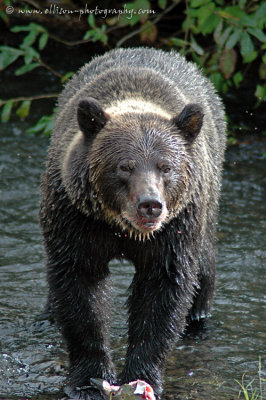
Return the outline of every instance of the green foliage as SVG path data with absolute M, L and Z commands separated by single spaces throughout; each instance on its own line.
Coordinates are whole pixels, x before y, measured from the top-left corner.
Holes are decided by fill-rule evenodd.
M 31 71 L 36 68 L 42 65 L 40 56 L 39 52 L 33 47 L 39 36 L 38 45 L 38 50 L 40 51 L 44 49 L 47 43 L 49 36 L 47 30 L 43 27 L 35 23 L 31 23 L 26 26 L 15 26 L 11 28 L 11 32 L 15 33 L 22 32 L 29 32 L 24 38 L 18 49 L 17 48 L 6 46 L 0 46 L 0 71 L 6 68 L 16 61 L 18 58 L 23 57 L 24 61 L 24 65 L 15 70 L 15 75 L 19 76 L 26 73 Z
M 3 107 L 1 115 L 1 121 L 3 122 L 7 122 L 10 118 L 11 113 L 13 105 L 13 101 L 11 100 L 9 100 Z
M 90 14 L 88 18 L 88 22 L 89 26 L 93 29 L 88 30 L 85 34 L 83 38 L 85 40 L 90 39 L 94 42 L 100 41 L 105 45 L 107 45 L 108 39 L 106 32 L 107 27 L 106 24 L 102 24 L 99 28 L 97 27 L 95 22 L 95 18 L 93 14 Z
M 118 26 L 123 27 L 132 27 L 138 24 L 146 21 L 148 17 L 148 11 L 151 8 L 150 3 L 148 0 L 136 0 L 133 2 L 127 3 L 124 5 L 124 9 L 122 15 L 118 18 L 117 22 Z
M 263 382 L 266 382 L 266 379 L 262 379 L 261 362 L 261 356 L 259 359 L 259 369 L 258 373 L 259 377 L 259 389 L 254 388 L 253 385 L 255 380 L 254 379 L 246 385 L 245 386 L 244 380 L 244 375 L 241 382 L 235 379 L 236 382 L 240 385 L 241 389 L 240 395 L 242 392 L 244 395 L 245 400 L 263 400 Z
M 15 70 L 15 75 L 19 76 L 31 71 L 38 67 L 43 66 L 39 51 L 42 51 L 46 47 L 49 37 L 48 31 L 43 27 L 35 23 L 30 23 L 29 25 L 23 26 L 15 26 L 11 28 L 11 32 L 16 33 L 23 32 L 27 33 L 22 42 L 18 48 L 7 46 L 0 46 L 0 71 L 8 67 L 20 58 L 23 58 L 24 64 Z M 1 121 L 5 123 L 10 119 L 12 110 L 16 109 L 16 115 L 23 120 L 29 115 L 31 103 L 34 98 L 27 99 L 25 98 L 19 98 L 17 99 L 11 99 L 7 101 L 0 100 L 0 108 L 2 105 L 1 116 Z M 53 127 L 53 115 L 49 116 L 43 116 L 34 127 L 30 129 L 26 132 L 30 134 L 41 133 L 48 136 L 51 132 Z M 61 78 L 63 84 L 74 72 L 69 72 Z M 37 44 L 38 51 L 32 46 Z
M 71 71 L 69 72 L 68 72 L 64 75 L 63 75 L 61 79 L 61 83 L 65 83 L 66 82 L 71 78 L 74 73 L 75 72 Z
M 246 83 L 248 69 L 256 67 L 258 73 L 253 82 L 254 94 L 257 99 L 256 107 L 266 100 L 266 87 L 263 82 L 266 78 L 266 57 L 265 53 L 266 43 L 265 27 L 266 21 L 266 3 L 261 1 L 247 0 L 242 0 L 231 2 L 224 0 L 192 0 L 182 1 L 158 0 L 154 2 L 147 0 L 136 0 L 126 3 L 120 3 L 120 8 L 113 9 L 111 2 L 107 1 L 107 9 L 109 6 L 109 14 L 98 13 L 89 13 L 87 20 L 87 28 L 82 24 L 81 40 L 74 42 L 67 42 L 60 38 L 58 41 L 67 45 L 83 44 L 89 42 L 94 42 L 106 47 L 111 39 L 116 42 L 117 47 L 124 46 L 129 39 L 137 36 L 140 44 L 162 47 L 174 48 L 198 64 L 212 81 L 219 92 L 225 93 L 232 88 L 237 88 Z M 15 25 L 9 30 L 14 34 L 23 35 L 20 45 L 16 47 L 5 45 L 0 46 L 0 71 L 15 65 L 14 75 L 18 76 L 28 73 L 39 67 L 44 67 L 58 77 L 63 85 L 74 73 L 66 70 L 63 75 L 43 62 L 40 54 L 46 47 L 49 40 L 57 40 L 56 35 L 51 35 L 45 27 L 34 22 L 25 25 Z M 11 99 L 0 101 L 1 121 L 6 123 L 14 110 L 19 118 L 24 119 L 29 115 L 31 103 L 36 97 Z M 172 17 L 171 28 L 176 24 L 178 34 L 164 38 L 165 32 L 160 32 L 161 27 L 158 23 L 173 11 L 177 6 L 179 14 L 175 21 Z M 51 127 L 51 115 L 40 120 L 30 133 L 49 132 Z M 6 24 L 10 24 L 10 16 L 0 11 L 0 17 Z M 30 10 L 32 6 L 23 4 L 24 9 Z M 10 5 L 11 1 L 5 0 L 5 6 Z M 84 22 L 86 15 L 84 11 L 82 17 Z M 76 29 L 78 25 L 74 24 L 72 29 Z M 166 19 L 163 26 L 168 23 Z
M 51 134 L 54 126 L 54 114 L 49 115 L 51 116 L 42 116 L 35 126 L 27 130 L 26 133 L 29 134 L 29 135 L 42 133 L 45 136 L 47 136 Z
M 31 102 L 30 100 L 26 100 L 22 101 L 20 106 L 19 107 L 16 111 L 16 115 L 21 119 L 24 120 L 28 115 L 30 110 Z
M 4 122 L 8 122 L 11 116 L 11 114 L 12 110 L 16 109 L 16 115 L 22 120 L 24 120 L 29 114 L 31 104 L 31 100 L 26 100 L 16 101 L 16 99 L 11 99 L 7 101 L 4 101 L 0 100 L 0 108 L 2 105 L 1 116 L 1 122 L 6 123 Z
M 264 101 L 266 101 L 266 85 L 257 85 L 255 95 L 258 99 L 259 104 L 260 103 Z
M 24 52 L 21 50 L 7 46 L 0 46 L 0 70 L 3 70 L 19 58 L 19 57 L 24 55 Z
M 239 87 L 244 78 L 243 72 L 237 69 L 237 65 L 251 64 L 254 60 L 259 60 L 259 76 L 263 79 L 265 79 L 266 62 L 264 53 L 266 40 L 266 36 L 264 32 L 266 21 L 266 2 L 255 2 L 244 0 L 229 5 L 225 0 L 192 0 L 187 2 L 186 17 L 182 25 L 183 35 L 184 39 L 171 38 L 169 44 L 177 48 L 185 54 L 192 53 L 192 58 L 202 67 L 213 82 L 218 91 L 226 93 L 231 86 Z M 265 86 L 258 84 L 255 93 L 258 100 L 260 102 L 265 100 Z M 208 48 L 204 48 L 201 44 L 211 35 L 213 39 L 213 45 Z
M 29 25 L 25 26 L 16 26 L 12 28 L 11 27 L 11 32 L 17 33 L 20 32 L 28 32 L 20 46 L 22 48 L 28 48 L 32 45 L 34 44 L 37 39 L 39 35 L 39 39 L 38 44 L 39 50 L 43 50 L 47 43 L 48 37 L 49 36 L 46 29 L 40 25 L 39 25 L 35 23 L 30 23 Z

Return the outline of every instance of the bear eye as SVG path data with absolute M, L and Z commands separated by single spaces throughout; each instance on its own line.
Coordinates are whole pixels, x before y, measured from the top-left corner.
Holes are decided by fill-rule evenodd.
M 134 160 L 131 160 L 127 161 L 122 161 L 119 165 L 119 169 L 123 172 L 130 172 L 134 169 L 135 165 L 135 161 Z
M 159 170 L 163 173 L 165 174 L 169 174 L 171 171 L 172 170 L 170 166 L 166 164 L 162 163 L 164 162 L 159 162 L 158 165 Z
M 122 160 L 118 165 L 117 167 L 118 175 L 123 181 L 128 179 L 133 170 L 135 166 L 135 161 L 133 160 Z
M 128 166 L 122 165 L 120 165 L 120 170 L 124 172 L 128 172 L 130 170 Z
M 171 172 L 171 168 L 170 167 L 166 167 L 162 169 L 162 172 L 166 174 L 170 173 Z

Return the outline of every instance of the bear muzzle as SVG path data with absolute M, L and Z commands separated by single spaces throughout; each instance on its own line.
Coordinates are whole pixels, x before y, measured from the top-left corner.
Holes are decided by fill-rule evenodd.
M 167 211 L 165 203 L 158 194 L 154 193 L 152 194 L 147 194 L 139 195 L 131 200 L 130 204 L 123 216 L 124 216 L 136 233 L 147 233 L 159 230 L 167 215 Z
M 140 217 L 149 218 L 147 219 L 153 218 L 157 218 L 161 215 L 162 211 L 163 205 L 160 199 L 150 198 L 141 198 L 137 204 L 136 203 L 136 208 L 138 213 Z
M 163 206 L 162 202 L 158 199 L 154 197 L 149 198 L 147 197 L 143 197 L 137 202 L 136 206 L 137 216 L 137 221 L 140 226 L 145 230 L 156 230 L 158 226 L 158 224 L 161 224 L 160 216 L 161 216 L 163 208 Z

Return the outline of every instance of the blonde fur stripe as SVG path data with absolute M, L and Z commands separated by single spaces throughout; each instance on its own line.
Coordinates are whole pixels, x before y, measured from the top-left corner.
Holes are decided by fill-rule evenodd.
M 160 116 L 164 118 L 170 119 L 173 117 L 169 113 L 157 105 L 151 102 L 145 101 L 140 98 L 129 98 L 115 103 L 109 106 L 105 111 L 108 115 L 115 117 L 115 116 L 127 113 L 152 113 Z

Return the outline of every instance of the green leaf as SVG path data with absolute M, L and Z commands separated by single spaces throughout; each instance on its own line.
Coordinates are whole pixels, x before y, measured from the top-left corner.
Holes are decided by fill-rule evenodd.
M 100 27 L 99 32 L 99 37 L 101 41 L 104 45 L 107 45 L 108 41 L 108 37 L 105 32 L 106 32 L 106 28 L 108 27 L 104 24 Z
M 255 60 L 258 56 L 258 52 L 257 51 L 253 51 L 253 52 L 248 54 L 243 57 L 243 62 L 246 63 L 250 63 Z
M 236 87 L 239 87 L 239 85 L 243 80 L 243 75 L 239 70 L 235 75 L 234 73 L 233 80 L 233 81 Z
M 16 115 L 18 115 L 20 119 L 24 120 L 27 116 L 28 116 L 31 104 L 31 102 L 30 100 L 26 100 L 22 102 L 20 106 L 16 111 Z
M 210 2 L 210 0 L 191 0 L 190 3 L 190 7 L 192 8 L 196 8 L 206 4 Z
M 210 74 L 209 77 L 213 83 L 217 91 L 221 91 L 222 90 L 223 82 L 224 84 L 224 79 L 221 73 L 220 72 L 217 72 Z
M 266 85 L 257 85 L 255 93 L 255 96 L 258 98 L 259 102 L 266 101 Z
M 35 30 L 39 32 L 40 33 L 44 33 L 44 32 L 48 33 L 47 30 L 47 29 L 40 25 L 35 23 L 30 23 L 31 30 Z
M 232 20 L 234 21 L 241 20 L 246 17 L 247 14 L 237 5 L 233 6 L 226 7 L 223 11 L 221 11 L 219 12 L 222 17 L 226 19 Z
M 219 17 L 215 15 L 213 10 L 215 6 L 213 2 L 210 2 L 206 5 L 202 5 L 199 9 L 195 10 L 194 11 L 194 15 L 198 20 L 198 27 L 200 32 L 204 34 L 213 32 L 220 21 Z
M 254 14 L 252 15 L 244 15 L 241 19 L 241 24 L 246 27 L 256 28 L 258 25 L 258 23 L 254 15 Z
M 219 38 L 217 43 L 221 46 L 223 46 L 228 38 L 233 29 L 233 28 L 234 27 L 230 26 L 226 28 Z
M 247 0 L 239 0 L 239 7 L 242 9 L 245 7 Z
M 16 76 L 19 76 L 31 71 L 36 68 L 40 66 L 40 64 L 38 63 L 31 63 L 33 64 L 24 65 L 16 70 L 15 73 Z
M 86 31 L 86 32 L 83 37 L 83 40 L 86 40 L 94 37 L 95 35 L 95 31 L 93 29 Z
M 187 10 L 188 14 L 188 15 L 190 19 L 193 18 L 197 18 L 198 16 L 199 9 L 198 11 L 198 9 L 194 9 L 190 8 Z
M 167 4 L 167 0 L 158 0 L 158 4 L 161 9 L 165 9 L 165 8 Z
M 124 17 L 127 20 L 125 21 L 129 21 L 126 23 L 132 27 L 138 23 L 139 23 L 140 19 L 140 17 L 134 13 L 134 9 L 133 11 L 132 9 L 133 13 L 131 16 L 129 16 L 123 15 L 122 18 Z
M 194 37 L 192 37 L 191 40 L 191 46 L 196 53 L 200 55 L 203 55 L 204 53 L 204 51 L 202 47 L 195 41 Z
M 249 34 L 246 32 L 242 32 L 241 34 L 240 47 L 240 51 L 243 58 L 248 55 L 252 53 L 254 50 L 254 46 Z
M 266 42 L 266 36 L 264 32 L 262 30 L 258 29 L 248 28 L 247 30 L 250 34 L 254 36 L 259 40 L 264 43 Z
M 90 14 L 88 18 L 88 23 L 90 27 L 94 28 L 96 27 L 94 15 L 92 14 Z
M 6 13 L 1 10 L 0 11 L 0 17 L 7 25 L 9 21 L 9 19 Z
M 259 69 L 259 75 L 260 79 L 265 80 L 266 78 L 266 65 L 265 63 L 261 63 Z
M 199 33 L 198 30 L 198 29 L 195 24 L 195 18 L 191 18 L 190 16 L 185 19 L 184 20 L 182 24 L 182 29 L 185 33 L 187 31 L 191 31 L 193 33 Z
M 258 9 L 257 9 L 255 13 L 255 17 L 257 20 L 261 20 L 264 21 L 264 25 L 265 23 L 266 7 L 266 3 L 264 2 L 262 2 Z
M 30 24 L 25 26 L 19 25 L 20 26 L 15 26 L 12 28 L 10 30 L 15 33 L 25 31 L 35 31 L 40 33 L 43 32 L 47 32 L 47 30 L 42 26 L 38 24 L 34 23 L 30 23 Z
M 73 71 L 66 73 L 61 79 L 61 83 L 65 83 L 68 79 L 69 80 L 74 73 Z
M 133 26 L 138 23 L 141 19 L 149 17 L 148 16 L 148 11 L 146 13 L 142 13 L 142 10 L 146 10 L 150 10 L 150 2 L 147 0 L 135 0 L 134 2 L 126 3 L 126 7 L 125 8 L 126 12 L 119 18 L 119 26 Z
M 30 135 L 33 134 L 41 133 L 41 132 L 45 135 L 50 135 L 53 129 L 54 123 L 54 116 L 53 114 L 49 116 L 42 116 L 35 126 L 32 127 L 27 130 L 26 133 Z
M 100 41 L 104 44 L 106 45 L 108 40 L 108 37 L 105 32 L 107 27 L 104 23 L 100 28 L 96 27 L 93 29 L 88 30 L 83 37 L 83 40 L 91 39 L 93 42 Z
M 30 64 L 32 62 L 33 58 L 39 59 L 40 58 L 40 54 L 33 48 L 31 47 L 29 47 L 25 49 L 25 52 L 24 61 L 26 65 Z
M 39 50 L 43 50 L 45 47 L 49 38 L 49 36 L 47 32 L 43 32 L 45 33 L 42 33 L 39 39 L 39 41 L 38 46 Z
M 2 70 L 4 69 L 15 61 L 16 61 L 18 57 L 22 56 L 24 53 L 23 51 L 12 47 L 6 46 L 0 46 L 0 52 L 1 50 L 0 57 L 0 70 Z
M 151 44 L 155 42 L 158 32 L 156 26 L 153 24 L 148 20 L 146 20 L 144 24 L 142 25 L 143 29 L 145 27 L 147 28 L 141 32 L 140 33 L 140 39 L 142 43 Z
M 177 38 L 171 38 L 170 40 L 172 45 L 176 47 L 186 47 L 184 46 L 188 45 L 188 41 L 187 43 L 185 40 Z
M 223 74 L 226 79 L 229 79 L 233 73 L 235 69 L 237 58 L 236 52 L 232 49 L 228 50 L 224 49 L 219 62 L 220 68 Z
M 33 55 L 29 52 L 28 51 L 26 55 L 25 53 L 24 60 L 25 65 L 27 65 L 31 63 L 33 58 Z
M 51 135 L 52 132 L 54 127 L 54 117 L 52 116 L 50 120 L 47 121 L 45 129 L 43 131 L 44 136 L 48 136 Z
M 149 10 L 150 8 L 150 2 L 147 0 L 135 0 L 134 2 L 128 3 L 127 4 L 127 8 L 130 8 L 136 11 L 141 10 Z M 144 15 L 143 13 L 142 16 Z
M 37 31 L 33 30 L 34 31 L 30 31 L 29 33 L 24 39 L 21 45 L 20 44 L 20 48 L 26 48 L 32 45 L 35 41 L 39 33 Z
M 200 27 L 199 27 L 201 32 L 203 35 L 212 33 L 214 31 L 218 25 L 220 21 L 220 18 L 217 16 L 212 14 L 208 16 L 208 17 Z
M 233 16 L 230 12 L 227 12 L 223 10 L 219 10 L 221 11 L 217 11 L 218 15 L 223 19 L 228 20 L 235 20 L 233 21 L 237 20 L 237 18 Z
M 232 86 L 231 80 L 229 78 L 228 80 L 224 80 L 222 85 L 222 89 L 221 90 L 223 94 L 224 92 L 224 94 L 228 92 L 228 88 Z
M 10 31 L 15 33 L 25 31 L 29 31 L 31 30 L 30 25 L 26 25 L 28 26 L 15 26 L 10 29 Z
M 240 39 L 241 34 L 241 30 L 237 29 L 235 29 L 233 33 L 229 37 L 227 41 L 225 46 L 226 50 L 229 50 L 233 48 Z
M 39 34 L 41 34 L 39 41 L 39 49 L 42 50 L 45 46 L 47 42 L 48 38 L 48 33 L 46 29 L 40 25 L 33 23 L 28 24 L 30 25 L 24 26 L 17 26 L 12 29 L 13 32 L 28 31 L 28 35 L 25 36 L 20 48 L 25 49 L 30 46 L 36 41 Z
M 199 56 L 194 52 L 191 54 L 192 60 L 195 64 L 201 65 L 201 67 L 202 67 L 200 59 L 200 56 Z
M 10 118 L 11 113 L 13 105 L 13 101 L 11 100 L 9 100 L 3 107 L 1 115 L 1 121 L 4 123 L 8 122 Z
M 214 33 L 214 39 L 217 44 L 219 44 L 219 42 L 222 30 L 223 30 L 223 21 L 221 20 L 217 26 Z

